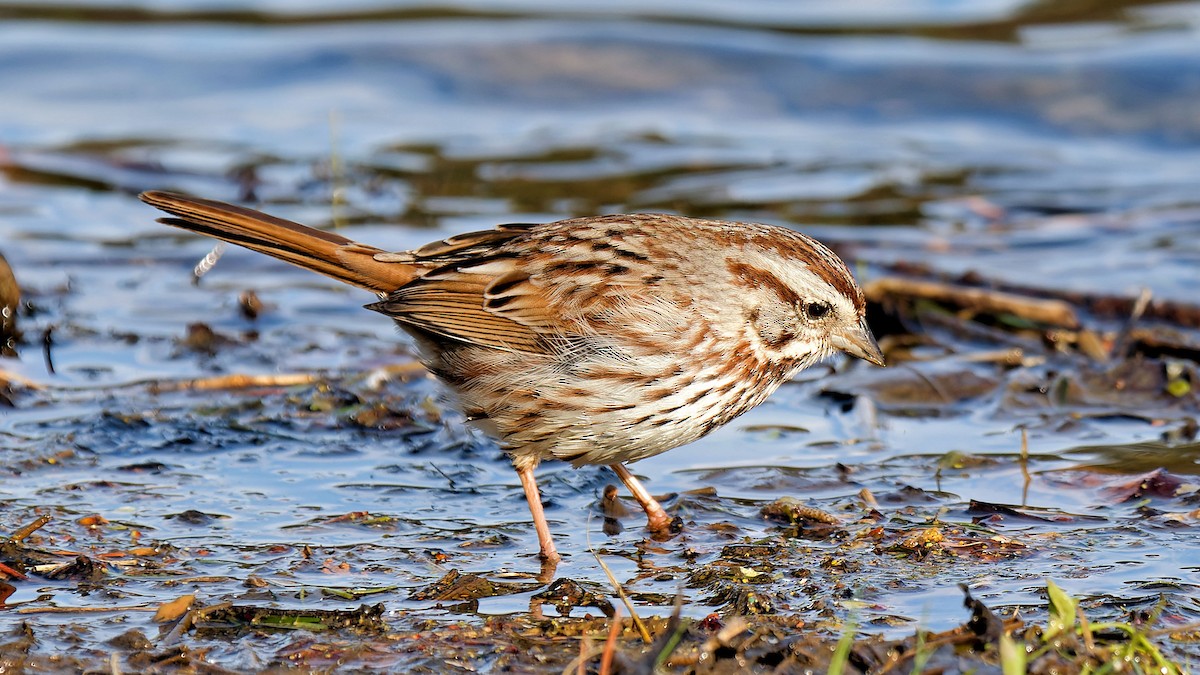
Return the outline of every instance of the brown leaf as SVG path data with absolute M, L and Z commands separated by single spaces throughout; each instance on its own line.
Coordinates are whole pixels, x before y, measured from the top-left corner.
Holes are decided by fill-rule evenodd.
M 77 523 L 90 528 L 93 527 L 98 527 L 107 524 L 109 521 L 102 516 L 97 514 L 83 517 L 78 519 Z
M 176 599 L 162 604 L 155 613 L 153 620 L 157 622 L 167 622 L 176 620 L 187 612 L 193 605 L 196 599 L 194 594 L 187 594 Z

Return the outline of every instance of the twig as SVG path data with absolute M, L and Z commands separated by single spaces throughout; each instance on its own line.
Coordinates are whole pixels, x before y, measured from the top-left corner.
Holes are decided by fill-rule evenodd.
M 22 375 L 4 369 L 0 369 L 0 381 L 15 382 L 26 388 L 36 390 L 44 389 L 42 385 Z
M 104 606 L 82 607 L 37 607 L 23 608 L 15 610 L 17 614 L 46 614 L 97 613 L 131 611 L 146 611 L 151 612 L 156 611 L 156 607 L 152 607 L 147 605 L 132 605 L 128 606 Z
M 1154 325 L 1134 327 L 1129 333 L 1129 344 L 1137 344 L 1141 350 L 1149 349 L 1177 355 L 1193 360 L 1200 361 L 1200 340 L 1194 332 Z
M 27 576 L 19 571 L 3 563 L 0 563 L 0 572 L 9 577 L 20 580 L 28 580 Z
M 32 522 L 22 527 L 12 534 L 9 538 L 9 543 L 19 543 L 50 522 L 53 518 L 49 515 L 42 515 Z
M 1110 355 L 1114 357 L 1121 357 L 1126 355 L 1132 342 L 1132 334 L 1137 324 L 1141 320 L 1149 306 L 1152 296 L 1151 291 L 1147 288 L 1143 288 L 1134 303 L 1128 318 L 1114 341 Z
M 1060 300 L 1041 299 L 983 288 L 898 277 L 883 277 L 867 284 L 863 290 L 868 299 L 879 302 L 894 296 L 921 298 L 954 304 L 974 310 L 996 314 L 1010 314 L 1038 323 L 1075 329 L 1080 325 L 1073 306 Z
M 615 607 L 609 631 L 601 658 L 599 673 L 601 675 L 610 675 L 616 648 L 617 639 L 621 631 L 620 608 Z
M 978 352 L 960 355 L 958 359 L 967 363 L 996 363 L 1009 366 L 1028 366 L 1045 359 L 1042 357 L 1026 357 L 1024 350 L 1018 347 L 1012 348 Z
M 149 387 L 156 392 L 195 390 L 205 391 L 223 389 L 234 389 L 254 387 L 281 387 L 301 385 L 312 383 L 318 379 L 317 375 L 305 373 L 296 373 L 292 374 L 258 375 L 238 374 L 171 382 L 152 382 Z
M 631 600 L 629 599 L 622 586 L 617 580 L 609 568 L 592 546 L 590 539 L 590 528 L 587 529 L 587 541 L 588 551 L 592 553 L 616 591 L 619 597 L 630 612 L 632 621 L 639 632 L 645 644 L 652 644 L 652 637 L 636 612 Z M 590 515 L 588 520 L 590 524 Z
M 588 655 L 591 650 L 591 639 L 586 635 L 584 635 L 580 642 L 580 654 L 577 660 L 578 664 L 576 670 L 576 675 L 586 675 L 586 663 Z
M 617 592 L 619 597 L 631 613 L 631 619 L 638 630 L 644 642 L 649 645 L 653 640 L 648 630 L 637 614 L 630 599 L 607 565 L 594 550 L 589 545 L 589 549 L 593 554 Z
M 884 266 L 889 272 L 908 278 L 916 277 L 933 278 L 946 282 L 977 286 L 984 283 L 990 288 L 1021 296 L 1055 299 L 1081 309 L 1098 318 L 1125 319 L 1130 316 L 1139 299 L 1126 296 L 1108 295 L 1079 291 L 1022 285 L 996 280 L 981 280 L 977 274 L 972 273 L 969 279 L 965 276 L 960 277 L 938 272 L 927 266 L 901 262 Z M 1200 328 L 1200 304 L 1175 301 L 1160 298 L 1148 304 L 1144 312 L 1144 318 L 1187 328 Z
M 185 633 L 193 627 L 200 620 L 215 612 L 232 608 L 232 602 L 226 601 L 205 607 L 192 607 L 177 619 L 171 630 L 160 640 L 159 646 L 164 647 L 173 645 L 180 641 Z

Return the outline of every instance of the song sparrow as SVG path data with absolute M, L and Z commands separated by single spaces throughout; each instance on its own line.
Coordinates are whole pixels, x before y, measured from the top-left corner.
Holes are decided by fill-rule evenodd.
M 694 441 L 757 405 L 800 370 L 838 351 L 882 365 L 884 360 L 865 321 L 863 295 L 843 262 L 821 243 L 787 228 L 655 214 L 612 215 L 538 224 L 507 224 L 492 230 L 462 234 L 409 251 L 392 253 L 247 208 L 152 190 L 140 199 L 175 216 L 161 222 L 244 246 L 379 294 L 381 300 L 366 307 L 391 317 L 418 342 L 426 367 L 455 391 L 464 413 L 494 434 L 511 457 L 529 502 L 544 561 L 558 560 L 532 471 L 545 458 L 611 466 L 642 506 L 653 531 L 669 527 L 668 515 L 624 465 Z

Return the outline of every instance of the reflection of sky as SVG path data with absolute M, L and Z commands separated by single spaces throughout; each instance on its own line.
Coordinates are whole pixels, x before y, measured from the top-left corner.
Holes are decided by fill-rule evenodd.
M 598 129 L 738 135 L 772 122 L 781 148 L 805 141 L 806 128 L 845 121 L 871 129 L 918 123 L 951 124 L 957 134 L 974 134 L 962 148 L 968 153 L 1014 128 L 1038 134 L 1115 138 L 1193 146 L 1200 141 L 1200 84 L 1200 57 L 1190 36 L 1180 33 L 1133 34 L 1082 50 L 1072 39 L 1061 49 L 895 37 L 813 37 L 728 28 L 638 23 L 530 19 L 513 21 L 451 20 L 273 26 L 162 23 L 137 25 L 7 22 L 0 30 L 0 136 L 10 143 L 64 142 L 82 137 L 131 136 L 199 137 L 246 142 L 283 154 L 324 150 L 331 111 L 344 119 L 343 141 L 351 152 L 381 143 L 472 137 L 484 143 L 532 132 L 562 136 L 594 135 Z M 796 123 L 799 135 L 789 140 L 787 124 Z
M 731 2 L 724 0 L 606 0 L 564 3 L 559 0 L 459 0 L 442 4 L 416 0 L 346 0 L 336 4 L 336 11 L 352 11 L 439 7 L 451 9 L 532 13 L 632 13 L 778 23 L 818 25 L 835 23 L 865 26 L 881 23 L 930 23 L 1001 18 L 1025 4 L 1028 0 L 911 0 L 904 2 L 889 0 L 857 0 L 853 2 L 762 0 Z M 233 9 L 283 13 L 326 12 L 335 8 L 325 0 L 134 0 L 120 6 L 164 10 L 220 10 Z M 112 5 L 111 0 L 77 0 L 66 4 L 77 6 L 100 7 Z

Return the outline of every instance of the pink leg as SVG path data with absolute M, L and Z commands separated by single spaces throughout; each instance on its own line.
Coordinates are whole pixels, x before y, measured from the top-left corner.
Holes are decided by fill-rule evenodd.
M 533 472 L 533 467 L 516 468 L 516 470 L 520 478 L 530 509 L 539 541 L 540 549 L 539 557 L 549 563 L 557 563 L 561 558 L 557 551 L 546 519 Z
M 648 528 L 655 532 L 664 532 L 669 530 L 672 521 L 660 504 L 653 498 L 642 484 L 623 464 L 616 463 L 609 466 L 623 482 L 646 513 L 648 520 Z

